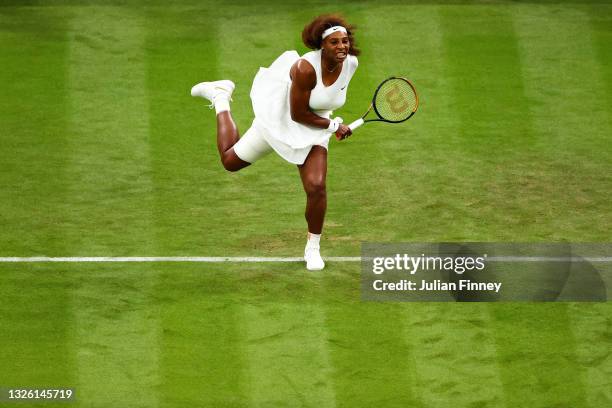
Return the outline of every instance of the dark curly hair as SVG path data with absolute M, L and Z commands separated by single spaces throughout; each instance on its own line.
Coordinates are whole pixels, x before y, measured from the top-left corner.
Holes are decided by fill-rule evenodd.
M 342 26 L 346 28 L 350 44 L 349 54 L 357 56 L 360 54 L 360 50 L 356 46 L 356 45 L 353 33 L 357 26 L 350 25 L 340 14 L 324 14 L 317 17 L 304 27 L 302 34 L 303 43 L 309 48 L 315 50 L 320 49 L 323 41 L 321 37 L 323 32 L 327 29 L 334 26 Z

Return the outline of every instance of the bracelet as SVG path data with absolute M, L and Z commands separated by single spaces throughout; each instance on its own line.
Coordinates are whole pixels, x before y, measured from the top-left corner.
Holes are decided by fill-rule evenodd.
M 328 126 L 327 130 L 333 133 L 334 133 L 338 130 L 339 126 L 339 124 L 338 122 L 334 120 L 330 120 L 329 126 Z

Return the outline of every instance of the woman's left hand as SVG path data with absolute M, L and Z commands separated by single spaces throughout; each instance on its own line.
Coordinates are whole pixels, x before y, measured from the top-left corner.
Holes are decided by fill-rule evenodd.
M 349 137 L 352 133 L 351 129 L 347 126 L 342 124 L 340 124 L 338 129 L 335 133 L 338 140 L 343 140 Z

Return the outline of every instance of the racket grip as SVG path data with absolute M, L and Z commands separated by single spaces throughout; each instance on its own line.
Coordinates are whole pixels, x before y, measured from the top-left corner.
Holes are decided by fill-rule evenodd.
M 348 126 L 351 130 L 352 131 L 353 131 L 360 126 L 364 124 L 364 122 L 363 118 L 360 118 L 348 125 Z

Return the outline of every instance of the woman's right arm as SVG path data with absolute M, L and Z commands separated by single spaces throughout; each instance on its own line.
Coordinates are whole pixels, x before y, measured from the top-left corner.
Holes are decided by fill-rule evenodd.
M 292 81 L 290 92 L 290 111 L 292 120 L 303 124 L 321 128 L 328 128 L 330 121 L 315 114 L 310 110 L 309 103 L 311 91 L 316 85 L 316 74 L 314 69 L 311 64 L 300 58 L 292 67 L 290 73 Z

